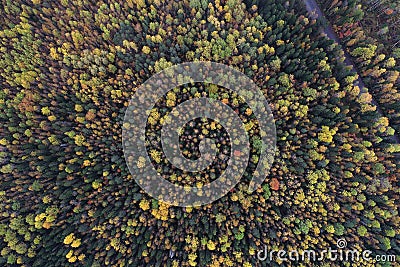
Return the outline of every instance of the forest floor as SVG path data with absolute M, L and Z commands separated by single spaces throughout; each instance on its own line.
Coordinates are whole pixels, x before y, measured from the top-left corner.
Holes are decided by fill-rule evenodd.
M 356 72 L 358 75 L 358 79 L 356 80 L 354 85 L 358 85 L 360 89 L 360 93 L 359 96 L 364 93 L 368 93 L 368 90 L 361 78 L 357 69 L 351 57 L 343 47 L 341 44 L 340 40 L 327 19 L 325 15 L 318 5 L 315 0 L 303 0 L 307 10 L 311 19 L 320 19 L 323 23 L 322 30 L 325 35 L 336 43 L 341 46 L 344 53 L 345 58 L 344 62 L 346 66 L 350 67 L 352 71 Z M 385 117 L 385 116 L 377 101 L 372 97 L 372 104 L 376 107 L 378 112 L 381 116 Z M 391 139 L 394 142 L 398 144 L 400 143 L 400 139 L 396 131 Z

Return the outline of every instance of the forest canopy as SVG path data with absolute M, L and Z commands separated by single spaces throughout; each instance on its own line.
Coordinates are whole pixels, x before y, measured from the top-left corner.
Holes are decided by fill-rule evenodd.
M 321 22 L 306 15 L 302 1 L 200 0 L 169 1 L 151 0 L 103 1 L 73 0 L 52 1 L 48 0 L 15 1 L 5 0 L 0 3 L 0 122 L 0 266 L 280 266 L 281 262 L 259 261 L 257 254 L 265 245 L 274 250 L 296 250 L 336 248 L 337 239 L 345 239 L 349 249 L 371 250 L 374 255 L 399 255 L 399 160 L 400 146 L 394 138 L 399 129 L 399 104 L 391 92 L 398 96 L 399 59 L 378 49 L 372 41 L 357 45 L 359 34 L 344 32 L 351 56 L 356 59 L 359 74 L 346 66 L 342 47 L 321 33 Z M 192 61 L 211 61 L 228 65 L 248 76 L 260 88 L 274 115 L 277 139 L 275 160 L 263 185 L 250 195 L 247 189 L 263 148 L 259 126 L 251 108 L 231 90 L 213 85 L 194 83 L 175 88 L 158 101 L 147 120 L 146 145 L 154 167 L 171 182 L 201 186 L 218 178 L 225 168 L 234 142 L 220 123 L 209 119 L 193 120 L 182 129 L 180 139 L 182 154 L 189 159 L 198 159 L 200 139 L 207 137 L 215 140 L 218 148 L 217 160 L 199 176 L 173 169 L 160 148 L 160 129 L 170 109 L 189 99 L 208 97 L 227 105 L 239 115 L 250 138 L 251 148 L 248 165 L 240 182 L 227 195 L 209 205 L 181 208 L 157 201 L 144 192 L 136 183 L 125 162 L 121 138 L 121 129 L 126 109 L 139 86 L 156 73 L 177 64 Z M 389 266 L 386 262 L 327 262 L 323 266 Z M 370 90 L 362 91 L 358 82 L 360 76 Z M 340 11 L 340 3 L 336 1 L 335 13 Z M 352 27 L 348 22 L 341 24 L 337 27 Z M 301 266 L 312 266 L 312 262 L 303 262 Z M 287 266 L 300 266 L 296 263 L 286 262 Z

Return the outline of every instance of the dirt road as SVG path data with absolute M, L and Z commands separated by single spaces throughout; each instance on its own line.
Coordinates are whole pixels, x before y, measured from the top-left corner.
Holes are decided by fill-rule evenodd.
M 310 17 L 310 18 L 314 19 L 318 19 L 327 20 L 324 14 L 318 5 L 315 0 L 303 0 Z M 329 23 L 325 23 L 326 26 L 322 27 L 322 30 L 325 35 L 340 45 L 340 39 L 334 31 L 332 27 Z M 350 55 L 343 48 L 345 59 L 344 63 L 354 71 L 354 72 L 359 73 L 355 66 L 355 65 Z M 359 78 L 355 81 L 354 85 L 358 85 L 360 89 L 360 94 L 369 92 L 367 88 L 358 74 Z M 372 104 L 377 107 L 378 112 L 381 116 L 385 117 L 385 116 L 378 103 L 372 98 Z M 400 139 L 396 132 L 391 139 L 396 143 L 400 144 Z

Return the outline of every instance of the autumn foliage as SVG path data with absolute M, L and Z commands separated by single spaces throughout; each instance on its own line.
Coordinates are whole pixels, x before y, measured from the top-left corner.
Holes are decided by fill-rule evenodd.
M 105 1 L 65 0 L 57 1 L 43 0 L 21 1 L 2 1 L 0 11 L 0 122 L 0 266 L 280 266 L 278 262 L 259 262 L 256 253 L 266 245 L 271 248 L 290 250 L 335 248 L 337 238 L 345 238 L 352 249 L 370 249 L 375 254 L 399 254 L 399 145 L 392 141 L 393 130 L 399 109 L 386 92 L 393 92 L 398 75 L 395 58 L 378 56 L 372 43 L 350 51 L 363 57 L 369 62 L 362 75 L 379 79 L 371 94 L 382 89 L 380 102 L 387 102 L 387 116 L 380 116 L 369 93 L 361 94 L 354 82 L 358 75 L 344 66 L 342 49 L 320 34 L 319 23 L 306 17 L 301 1 L 257 1 L 223 0 L 207 1 L 199 0 L 171 1 L 149 0 Z M 246 74 L 261 88 L 273 111 L 277 130 L 277 153 L 270 174 L 253 194 L 248 194 L 247 189 L 263 146 L 257 120 L 242 99 L 229 90 L 215 86 L 194 83 L 174 89 L 159 101 L 148 118 L 146 134 L 149 154 L 156 169 L 172 182 L 200 186 L 215 179 L 226 168 L 227 160 L 220 156 L 203 176 L 174 170 L 161 151 L 159 145 L 162 123 L 170 109 L 187 99 L 205 96 L 227 104 L 238 113 L 251 139 L 249 164 L 240 183 L 224 197 L 209 205 L 181 208 L 156 201 L 142 191 L 125 164 L 121 140 L 121 129 L 125 110 L 137 87 L 157 72 L 175 64 L 198 60 L 224 63 Z M 181 149 L 187 158 L 198 158 L 198 142 L 205 136 L 215 139 L 220 148 L 218 156 L 231 154 L 229 136 L 220 124 L 212 120 L 198 120 L 187 124 L 181 135 Z M 334 266 L 329 261 L 323 266 Z M 138 167 L 145 163 L 139 159 Z M 355 262 L 353 266 L 366 266 Z

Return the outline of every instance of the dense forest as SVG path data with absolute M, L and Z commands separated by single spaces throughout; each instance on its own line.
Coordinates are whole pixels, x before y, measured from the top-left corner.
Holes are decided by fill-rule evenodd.
M 389 119 L 392 126 L 400 134 L 400 104 L 399 75 L 400 67 L 396 62 L 400 57 L 400 32 L 399 28 L 400 20 L 400 4 L 395 2 L 369 0 L 357 1 L 353 0 L 345 2 L 343 1 L 332 1 L 318 0 L 322 7 L 330 22 L 334 28 L 347 52 L 353 57 L 360 76 L 378 103 L 382 110 L 385 117 Z
M 384 3 L 381 9 L 368 9 L 368 0 L 317 1 L 326 16 L 326 21 L 314 19 L 307 14 L 303 1 L 213 0 L 137 0 L 115 1 L 65 0 L 1 0 L 0 5 L 0 202 L 0 266 L 322 266 L 397 266 L 389 262 L 310 262 L 259 261 L 257 253 L 266 246 L 275 250 L 299 250 L 336 248 L 338 239 L 346 239 L 348 249 L 369 250 L 376 255 L 400 255 L 399 203 L 400 183 L 400 145 L 397 140 L 400 130 L 399 51 L 396 47 L 398 27 L 391 26 L 399 16 L 398 6 Z M 139 86 L 153 75 L 176 64 L 193 61 L 209 61 L 226 64 L 243 73 L 259 87 L 270 106 L 275 120 L 277 140 L 275 160 L 261 187 L 249 195 L 247 189 L 263 148 L 261 130 L 249 105 L 229 89 L 209 84 L 192 83 L 175 88 L 158 101 L 147 120 L 146 135 L 147 150 L 155 168 L 172 182 L 202 186 L 217 178 L 229 163 L 232 144 L 236 142 L 221 124 L 210 119 L 194 120 L 182 129 L 180 141 L 182 152 L 189 160 L 199 157 L 198 143 L 205 137 L 214 139 L 218 145 L 218 157 L 201 175 L 182 172 L 173 168 L 160 147 L 160 130 L 169 112 L 185 100 L 206 97 L 225 103 L 239 115 L 250 138 L 251 146 L 248 165 L 240 182 L 225 196 L 210 204 L 190 207 L 178 207 L 152 198 L 141 189 L 126 165 L 121 139 L 125 111 Z M 320 29 L 327 24 L 334 28 L 340 39 L 340 45 L 323 34 Z M 380 35 L 369 25 L 371 21 L 385 24 Z M 356 69 L 349 68 L 345 63 L 346 55 L 354 61 Z M 360 79 L 367 89 L 361 90 Z

